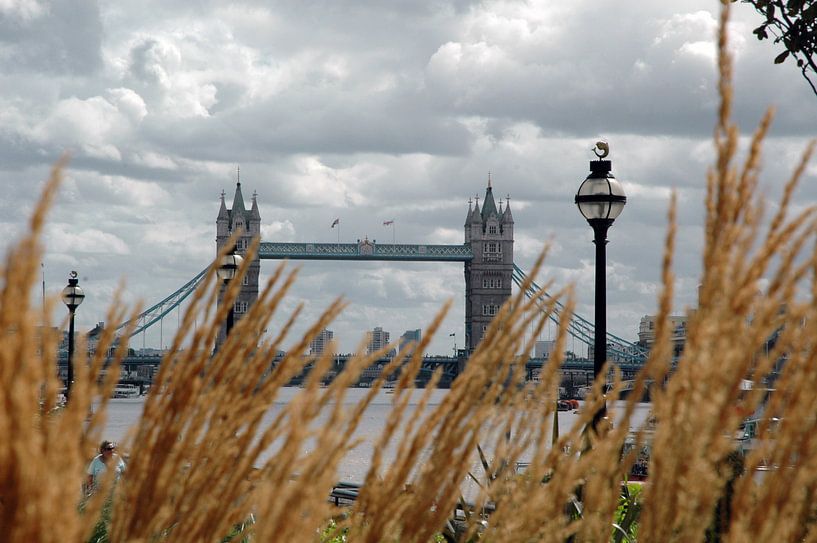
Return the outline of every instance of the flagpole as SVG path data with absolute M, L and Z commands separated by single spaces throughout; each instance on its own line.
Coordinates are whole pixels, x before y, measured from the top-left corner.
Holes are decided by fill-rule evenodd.
M 390 226 L 392 227 L 393 237 L 393 245 L 396 241 L 396 237 L 395 222 L 392 218 L 391 220 L 384 221 L 383 224 L 385 226 Z

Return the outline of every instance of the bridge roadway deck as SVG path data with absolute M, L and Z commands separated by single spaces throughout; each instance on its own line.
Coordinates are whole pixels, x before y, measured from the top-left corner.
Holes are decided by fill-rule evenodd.
M 354 243 L 293 243 L 261 242 L 259 250 L 259 258 L 264 259 L 346 260 L 365 260 L 380 261 L 465 262 L 474 259 L 470 245 L 398 244 L 382 244 L 367 240 Z
M 455 357 L 439 356 L 428 356 L 423 360 L 422 369 L 426 372 L 432 371 L 438 367 L 442 367 L 444 373 L 450 378 L 455 378 L 461 360 Z M 563 361 L 560 370 L 563 374 L 578 373 L 593 373 L 593 361 L 588 359 L 568 359 Z M 133 369 L 139 366 L 158 366 L 163 357 L 158 356 L 128 356 L 123 359 L 122 367 Z M 625 379 L 632 379 L 641 368 L 641 364 L 629 363 L 616 363 Z M 541 359 L 531 359 L 525 363 L 526 371 L 530 374 L 535 370 L 539 370 L 549 361 Z M 339 355 L 336 357 L 336 366 L 342 367 L 349 356 Z M 59 356 L 58 365 L 64 367 L 67 363 L 66 356 Z M 389 361 L 385 359 L 377 362 L 372 366 L 383 365 Z

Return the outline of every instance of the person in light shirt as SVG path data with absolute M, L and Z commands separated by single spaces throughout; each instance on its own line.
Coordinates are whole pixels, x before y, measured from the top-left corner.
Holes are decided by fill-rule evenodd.
M 104 439 L 101 444 L 99 449 L 99 453 L 90 463 L 87 469 L 86 491 L 90 493 L 94 492 L 100 485 L 108 469 L 112 467 L 115 471 L 115 479 L 118 479 L 125 469 L 125 464 L 122 458 L 116 452 L 116 443 Z

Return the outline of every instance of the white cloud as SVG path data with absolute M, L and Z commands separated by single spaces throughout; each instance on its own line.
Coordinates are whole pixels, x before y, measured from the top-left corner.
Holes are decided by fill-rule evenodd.
M 108 254 L 123 255 L 130 254 L 130 249 L 121 238 L 114 234 L 96 229 L 89 228 L 78 231 L 71 224 L 53 224 L 46 233 L 46 243 L 50 250 L 59 253 L 68 253 L 78 257 L 83 253 L 94 254 Z
M 130 89 L 126 88 L 118 88 L 114 89 L 109 89 L 108 93 L 112 97 L 113 101 L 121 112 L 128 116 L 132 121 L 137 123 L 143 119 L 147 114 L 147 108 L 145 102 L 137 93 Z
M 261 235 L 263 240 L 290 241 L 292 240 L 295 233 L 295 227 L 290 220 L 282 221 L 276 221 L 265 221 L 261 226 Z
M 7 17 L 14 18 L 19 20 L 25 22 L 41 17 L 48 12 L 48 6 L 45 4 L 36 0 L 0 0 L 0 15 Z

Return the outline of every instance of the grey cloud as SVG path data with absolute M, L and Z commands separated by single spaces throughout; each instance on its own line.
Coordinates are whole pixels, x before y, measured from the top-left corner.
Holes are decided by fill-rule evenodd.
M 30 18 L 21 19 L 7 13 L 0 17 L 0 42 L 4 45 L 0 61 L 5 71 L 24 72 L 46 72 L 71 75 L 88 75 L 97 71 L 102 65 L 101 49 L 103 34 L 103 29 L 98 3 L 93 0 L 54 0 L 45 4 L 42 10 Z

